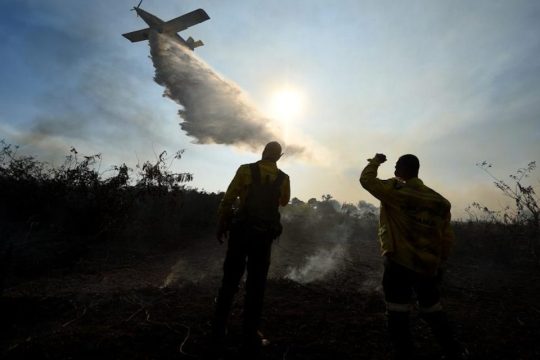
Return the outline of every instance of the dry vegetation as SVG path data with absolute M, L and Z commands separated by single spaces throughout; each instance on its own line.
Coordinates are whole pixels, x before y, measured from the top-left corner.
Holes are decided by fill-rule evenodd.
M 170 160 L 165 154 L 132 170 L 123 164 L 104 174 L 98 172 L 100 156 L 80 156 L 73 148 L 62 167 L 51 168 L 31 157 L 18 156 L 14 147 L 3 143 L 0 158 L 0 246 L 2 293 L 0 300 L 0 357 L 7 359 L 92 359 L 99 358 L 132 359 L 201 359 L 207 346 L 210 319 L 225 249 L 213 239 L 215 212 L 220 196 L 186 188 L 190 173 L 169 173 Z M 368 204 L 340 204 L 326 194 L 321 200 L 311 199 L 305 203 L 297 199 L 283 212 L 284 234 L 274 248 L 263 330 L 272 341 L 263 354 L 263 359 L 386 359 L 391 355 L 385 329 L 384 305 L 380 287 L 381 266 L 376 239 L 376 209 Z M 517 217 L 500 217 L 479 205 L 471 208 L 472 220 L 454 223 L 458 243 L 448 267 L 444 288 L 445 304 L 461 338 L 476 359 L 536 359 L 540 357 L 540 274 L 538 264 L 538 226 L 531 219 L 532 212 L 525 207 Z M 421 348 L 420 359 L 438 359 L 438 350 L 425 325 L 414 315 L 415 340 Z M 240 341 L 241 297 L 240 293 L 234 309 L 229 337 L 229 358 L 234 360 Z M 515 179 L 524 190 L 523 177 Z

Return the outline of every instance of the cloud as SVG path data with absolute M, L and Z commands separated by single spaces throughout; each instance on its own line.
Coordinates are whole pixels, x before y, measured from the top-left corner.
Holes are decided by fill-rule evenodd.
M 244 92 L 235 84 L 225 79 L 217 73 L 188 49 L 178 44 L 167 36 L 152 32 L 149 40 L 152 58 L 155 69 L 155 81 L 165 87 L 164 96 L 169 97 L 183 107 L 178 113 L 182 119 L 181 128 L 199 144 L 222 144 L 246 147 L 252 150 L 260 150 L 261 145 L 273 140 L 279 141 L 284 144 L 283 137 L 275 123 L 260 114 L 258 110 L 252 105 Z M 303 148 L 297 145 L 285 144 L 285 151 L 290 154 L 303 152 Z

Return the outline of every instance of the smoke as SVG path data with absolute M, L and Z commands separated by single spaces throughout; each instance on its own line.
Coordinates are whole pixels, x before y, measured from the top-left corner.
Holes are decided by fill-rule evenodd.
M 330 249 L 321 249 L 315 254 L 307 257 L 306 263 L 303 267 L 295 268 L 291 268 L 288 274 L 284 277 L 300 283 L 307 283 L 322 279 L 332 271 L 336 269 L 336 268 L 343 258 L 345 254 L 345 248 L 339 244 Z
M 164 96 L 168 97 L 183 107 L 178 113 L 182 119 L 181 128 L 190 136 L 194 137 L 197 143 L 204 144 L 214 143 L 247 147 L 253 150 L 259 150 L 263 144 L 273 140 L 279 141 L 284 144 L 279 128 L 269 119 L 261 115 L 249 102 L 246 96 L 238 86 L 220 76 L 190 50 L 180 45 L 168 36 L 151 31 L 149 42 L 151 50 L 151 56 L 155 69 L 155 81 L 165 87 Z M 303 151 L 303 147 L 290 145 L 285 147 L 288 154 L 299 153 Z
M 161 288 L 169 287 L 170 285 L 175 283 L 179 281 L 183 274 L 185 277 L 185 271 L 186 266 L 185 262 L 181 259 L 179 259 L 171 268 L 170 272 L 169 273 L 160 287 Z
M 200 254 L 189 253 L 179 257 L 177 261 L 172 265 L 168 274 L 165 278 L 159 288 L 164 288 L 174 286 L 180 286 L 187 283 L 199 283 L 207 279 L 209 272 L 216 272 L 215 264 L 210 262 L 206 263 L 203 261 L 198 262 L 193 260 L 200 258 Z
M 294 214 L 295 209 L 286 207 L 282 213 L 282 220 L 284 224 L 284 230 L 283 237 L 277 245 L 273 257 L 274 268 L 271 275 L 275 277 L 283 277 L 304 284 L 325 279 L 329 275 L 334 274 L 342 270 L 349 260 L 351 244 L 358 239 L 353 238 L 354 230 L 354 224 L 344 219 L 338 220 L 335 216 L 337 212 L 329 201 L 319 203 L 317 209 Z M 299 206 L 296 210 L 302 210 Z

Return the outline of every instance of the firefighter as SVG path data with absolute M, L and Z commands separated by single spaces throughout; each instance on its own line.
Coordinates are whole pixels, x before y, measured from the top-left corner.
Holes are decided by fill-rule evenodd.
M 428 323 L 444 354 L 447 359 L 468 359 L 468 352 L 456 340 L 440 301 L 439 284 L 444 266 L 454 241 L 453 233 L 450 224 L 450 202 L 436 192 L 425 185 L 418 177 L 419 161 L 416 156 L 409 154 L 400 157 L 395 166 L 395 178 L 383 180 L 377 178 L 378 167 L 387 160 L 385 154 L 376 154 L 368 163 L 361 173 L 360 182 L 363 187 L 381 202 L 378 234 L 384 261 L 384 272 L 382 282 L 386 305 L 389 335 L 394 349 L 395 359 L 412 359 L 414 349 L 409 327 L 409 315 L 412 296 L 415 292 L 421 317 Z
M 262 159 L 252 164 L 244 164 L 239 167 L 220 204 L 218 212 L 218 227 L 216 236 L 221 245 L 227 238 L 228 246 L 223 268 L 223 277 L 216 304 L 213 326 L 213 337 L 219 351 L 223 347 L 229 313 L 240 281 L 247 268 L 247 272 L 243 318 L 243 351 L 249 358 L 255 358 L 259 352 L 262 344 L 259 328 L 268 271 L 270 263 L 272 242 L 281 234 L 282 229 L 280 221 L 279 206 L 286 206 L 290 198 L 290 183 L 288 175 L 278 169 L 276 162 L 282 157 L 282 149 L 280 144 L 274 141 L 267 144 L 262 153 Z M 234 204 L 239 203 L 236 210 Z

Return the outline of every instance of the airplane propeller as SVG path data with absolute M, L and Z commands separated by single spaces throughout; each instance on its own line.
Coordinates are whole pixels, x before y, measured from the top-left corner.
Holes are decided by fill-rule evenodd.
M 131 11 L 132 11 L 136 10 L 135 11 L 139 8 L 140 8 L 141 3 L 142 5 L 143 0 L 140 0 L 139 4 L 131 9 Z M 139 16 L 137 13 L 137 17 Z

